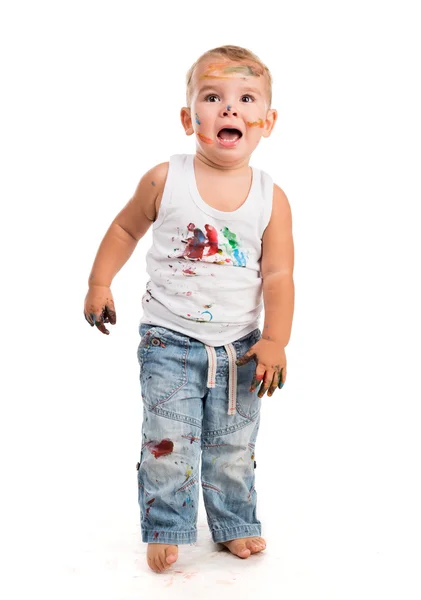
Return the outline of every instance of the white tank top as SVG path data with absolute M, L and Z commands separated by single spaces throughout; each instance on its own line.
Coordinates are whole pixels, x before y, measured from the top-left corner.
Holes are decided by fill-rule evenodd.
M 259 326 L 259 318 L 263 308 L 260 266 L 262 237 L 271 217 L 273 193 L 273 180 L 266 172 L 254 167 L 251 187 L 247 199 L 237 210 L 230 212 L 216 210 L 203 201 L 198 191 L 194 169 L 194 154 L 177 154 L 170 157 L 168 173 L 157 220 L 153 224 L 153 242 L 146 255 L 147 272 L 150 278 L 146 285 L 146 291 L 142 298 L 143 315 L 140 322 L 169 328 L 194 338 L 209 346 L 221 346 L 232 342 L 248 334 Z

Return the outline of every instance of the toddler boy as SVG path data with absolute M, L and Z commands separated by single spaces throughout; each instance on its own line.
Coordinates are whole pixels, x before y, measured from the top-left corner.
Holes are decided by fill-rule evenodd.
M 260 420 L 261 397 L 282 387 L 286 379 L 286 347 L 290 337 L 294 306 L 294 253 L 291 212 L 288 198 L 265 171 L 249 166 L 250 158 L 262 137 L 269 137 L 277 119 L 277 111 L 271 108 L 271 76 L 267 67 L 249 50 L 235 46 L 223 46 L 204 53 L 187 72 L 187 100 L 179 115 L 186 134 L 196 136 L 196 155 L 176 154 L 144 173 L 132 198 L 114 219 L 100 245 L 90 275 L 84 310 L 85 320 L 107 335 L 106 323 L 117 323 L 111 282 L 152 224 L 154 241 L 146 256 L 149 279 L 142 301 L 143 313 L 139 327 L 138 356 L 143 407 L 142 446 L 137 471 L 142 540 L 148 543 L 147 560 L 153 570 L 160 573 L 178 559 L 178 545 L 195 542 L 200 479 L 209 528 L 214 542 L 224 544 L 232 553 L 244 559 L 266 547 L 256 513 L 255 446 Z M 263 335 L 258 328 L 263 296 L 265 315 Z

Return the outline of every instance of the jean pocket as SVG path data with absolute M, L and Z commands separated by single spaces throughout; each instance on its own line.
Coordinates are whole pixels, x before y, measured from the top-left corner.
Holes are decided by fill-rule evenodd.
M 138 350 L 139 361 L 141 365 L 140 380 L 143 402 L 150 410 L 162 404 L 171 399 L 188 381 L 187 370 L 187 356 L 190 342 L 188 336 L 181 335 L 161 327 L 152 327 L 143 335 Z
M 141 337 L 137 350 L 137 356 L 140 367 L 142 367 L 144 358 L 145 350 L 148 350 L 152 342 L 154 345 L 158 343 L 154 341 L 159 335 L 166 330 L 162 327 L 156 326 L 150 326 L 142 323 L 139 327 L 139 334 Z
M 237 386 L 237 393 L 236 410 L 239 415 L 248 420 L 255 420 L 260 412 L 262 400 L 258 395 L 259 387 L 253 392 L 249 391 L 256 369 L 256 364 L 253 359 L 244 365 L 237 367 L 238 371 Z
M 252 358 L 245 364 L 237 367 L 237 394 L 236 407 L 237 413 L 245 419 L 250 420 L 255 420 L 260 412 L 262 399 L 258 397 L 259 386 L 253 393 L 249 391 L 257 366 L 256 361 Z M 260 329 L 256 329 L 247 336 L 238 340 L 233 343 L 236 350 L 237 358 L 243 356 L 261 337 Z

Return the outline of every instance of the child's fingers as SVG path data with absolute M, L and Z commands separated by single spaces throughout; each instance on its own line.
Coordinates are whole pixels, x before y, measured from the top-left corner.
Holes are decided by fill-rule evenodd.
M 94 323 L 90 317 L 89 318 L 85 312 L 84 314 L 85 319 L 93 328 L 94 324 Z
M 110 333 L 104 325 L 106 323 L 116 324 L 116 313 L 114 309 L 114 303 L 112 298 L 107 298 L 103 299 L 95 298 L 86 308 L 85 304 L 84 317 L 91 326 L 95 326 L 103 333 L 108 335 Z
M 104 310 L 107 318 L 106 322 L 108 322 L 113 325 L 116 324 L 116 312 L 110 306 L 106 306 Z
M 249 389 L 250 392 L 254 392 L 258 386 L 260 386 L 262 382 L 264 377 L 265 371 L 261 370 L 264 369 L 258 365 L 254 374 L 253 379 L 251 385 Z
M 273 376 L 272 375 L 272 379 L 269 374 L 268 375 L 269 371 L 266 371 L 264 375 L 263 381 L 258 393 L 258 398 L 262 398 L 265 393 L 266 393 L 273 378 Z
M 284 369 L 282 367 L 279 376 L 278 388 L 281 389 L 283 387 L 284 383 L 282 380 L 283 378 L 283 373 Z
M 272 396 L 272 395 L 277 388 L 278 386 L 279 376 L 279 372 L 277 371 L 274 372 L 273 378 L 267 393 L 268 396 Z
M 109 332 L 104 325 L 104 322 L 101 316 L 100 320 L 96 320 L 95 323 L 96 327 L 103 333 L 107 335 L 109 334 Z
M 95 313 L 89 313 L 89 319 L 85 316 L 86 320 L 93 326 L 94 325 L 103 333 L 108 335 L 109 331 L 105 328 L 104 324 L 104 320 L 103 316 L 104 312 L 103 310 L 100 316 L 99 316 Z

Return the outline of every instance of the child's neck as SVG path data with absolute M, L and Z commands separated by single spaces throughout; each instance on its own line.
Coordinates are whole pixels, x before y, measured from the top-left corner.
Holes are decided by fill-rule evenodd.
M 249 162 L 250 156 L 246 156 L 235 161 L 229 163 L 229 164 L 217 162 L 214 161 L 207 156 L 203 154 L 199 151 L 196 151 L 195 158 L 195 162 L 196 166 L 205 168 L 208 167 L 213 170 L 217 170 L 221 172 L 230 172 L 231 175 L 234 171 L 237 176 L 242 172 L 249 172 Z

